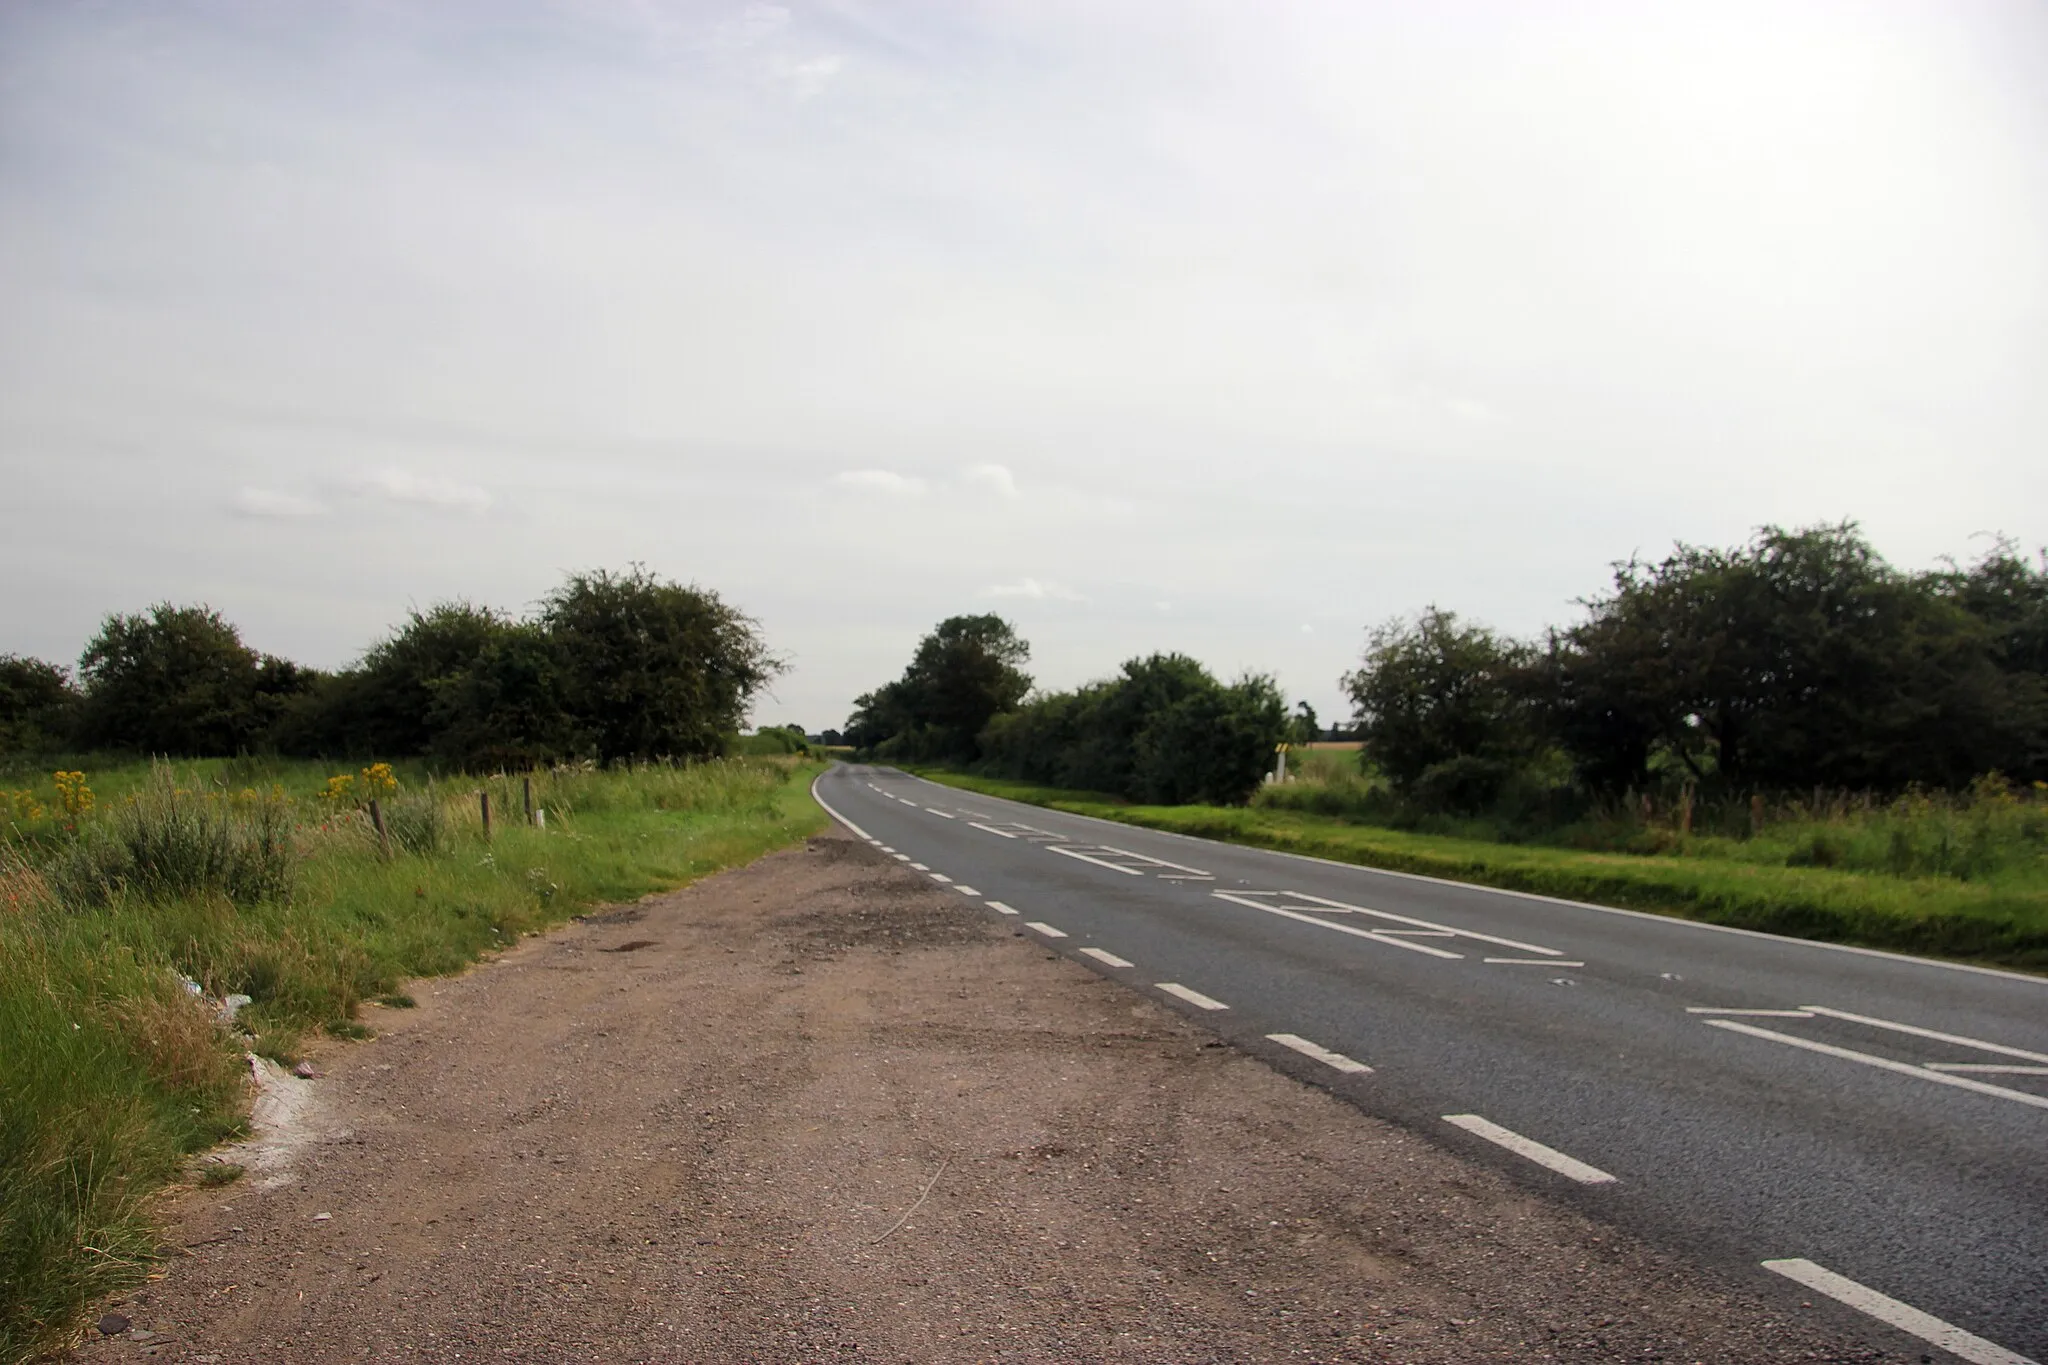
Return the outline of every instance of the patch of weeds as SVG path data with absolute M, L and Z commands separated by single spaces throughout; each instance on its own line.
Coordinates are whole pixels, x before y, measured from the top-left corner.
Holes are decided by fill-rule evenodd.
M 411 995 L 403 993 L 391 993 L 374 997 L 372 1003 L 389 1008 L 400 1009 L 410 1009 L 417 1007 L 417 1001 Z
M 357 1041 L 365 1041 L 376 1037 L 374 1030 L 349 1020 L 334 1020 L 324 1024 L 324 1031 L 334 1037 Z
M 231 1184 L 240 1179 L 245 1172 L 245 1167 L 239 1164 L 228 1162 L 217 1162 L 204 1165 L 199 1172 L 198 1183 L 203 1188 L 217 1188 Z

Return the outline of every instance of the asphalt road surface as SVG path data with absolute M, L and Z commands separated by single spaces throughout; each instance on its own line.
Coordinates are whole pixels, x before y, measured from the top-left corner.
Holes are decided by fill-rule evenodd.
M 1761 1281 L 1898 1349 L 1992 1365 L 2048 1361 L 2048 979 L 1760 935 L 1145 831 L 939 786 L 890 769 L 839 764 L 818 781 L 818 797 L 854 833 L 962 895 L 964 912 L 1004 916 L 1051 947 L 1179 1008 L 1280 1068 L 1644 1236 Z

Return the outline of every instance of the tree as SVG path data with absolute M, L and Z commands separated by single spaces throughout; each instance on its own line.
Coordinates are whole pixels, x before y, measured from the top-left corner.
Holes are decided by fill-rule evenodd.
M 1661 563 L 1618 565 L 1612 594 L 1588 604 L 1588 619 L 1555 642 L 1547 663 L 1550 714 L 1583 779 L 1602 787 L 1643 780 L 1653 753 L 1665 756 L 1697 780 L 1731 790 L 1811 786 L 1898 788 L 1912 782 L 1955 787 L 1992 767 L 2014 772 L 2041 752 L 2043 703 L 2023 670 L 2000 669 L 1994 627 L 1962 604 L 2012 601 L 1995 581 L 2009 569 L 1996 565 L 1984 580 L 1913 578 L 1884 564 L 1852 522 L 1790 531 L 1765 526 L 1747 545 L 1727 551 L 1681 545 Z
M 622 573 L 600 570 L 574 574 L 544 601 L 541 621 L 559 656 L 565 706 L 604 761 L 715 756 L 723 751 L 725 735 L 739 729 L 752 698 L 785 668 L 759 636 L 757 623 L 707 590 L 663 581 L 637 565 Z
M 1016 709 L 1030 689 L 1031 680 L 1021 667 L 1029 658 L 1030 647 L 1003 618 L 989 614 L 948 618 L 922 639 L 902 678 L 856 699 L 854 715 L 848 720 L 849 741 L 861 748 L 909 758 L 972 761 L 980 756 L 980 736 L 995 716 Z
M 83 739 L 92 746 L 180 756 L 230 755 L 259 743 L 271 709 L 264 701 L 266 686 L 296 687 L 304 680 L 280 661 L 266 671 L 264 658 L 241 641 L 238 631 L 208 606 L 176 607 L 163 602 L 141 615 L 109 615 L 81 658 L 80 673 L 84 681 Z
M 1431 606 L 1412 622 L 1397 619 L 1372 630 L 1360 668 L 1340 681 L 1354 704 L 1363 761 L 1377 767 L 1399 793 L 1413 794 L 1432 768 L 1459 762 L 1457 805 L 1485 805 L 1489 780 L 1496 791 L 1536 747 L 1537 739 L 1523 676 L 1533 651 L 1482 626 L 1464 626 L 1454 613 Z
M 1179 654 L 1160 654 L 1125 662 L 1117 677 L 1067 692 L 1042 695 L 992 721 L 983 737 L 986 766 L 992 771 L 1032 781 L 1162 803 L 1243 803 L 1263 780 L 1288 723 L 1283 700 L 1270 679 L 1255 676 L 1225 687 L 1197 661 Z
M 1290 744 L 1307 745 L 1315 743 L 1321 735 L 1321 728 L 1315 711 L 1311 704 L 1304 699 L 1296 703 L 1293 715 L 1289 718 L 1287 728 L 1287 740 Z
M 69 746 L 76 724 L 79 695 L 65 669 L 37 658 L 0 654 L 0 753 L 51 751 Z
M 493 632 L 475 656 L 456 671 L 431 680 L 428 720 L 431 736 L 428 752 L 455 767 L 471 771 L 491 768 L 520 770 L 586 752 L 586 734 L 564 707 L 560 650 L 536 623 L 512 622 Z

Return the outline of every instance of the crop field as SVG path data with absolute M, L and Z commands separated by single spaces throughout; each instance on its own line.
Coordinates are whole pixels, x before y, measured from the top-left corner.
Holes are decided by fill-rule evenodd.
M 56 1343 L 95 1298 L 141 1276 L 156 1255 L 151 1203 L 164 1188 L 195 1177 L 192 1154 L 242 1131 L 247 1103 L 245 1051 L 291 1062 L 315 1032 L 362 1037 L 356 1008 L 366 1000 L 404 1007 L 407 978 L 453 972 L 585 908 L 680 885 L 814 833 L 825 820 L 807 793 L 819 765 L 791 755 L 603 771 L 584 764 L 521 776 L 434 781 L 423 768 L 378 764 L 343 772 L 307 762 L 236 760 L 96 768 L 79 759 L 59 770 L 0 767 L 0 1361 Z M 249 997 L 227 1021 L 220 1002 Z M 491 797 L 492 828 L 485 830 L 481 794 Z

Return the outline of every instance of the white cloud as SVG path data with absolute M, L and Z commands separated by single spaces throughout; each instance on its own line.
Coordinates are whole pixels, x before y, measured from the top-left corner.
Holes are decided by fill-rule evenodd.
M 831 486 L 854 491 L 900 497 L 921 495 L 925 490 L 924 480 L 898 474 L 892 471 L 877 469 L 840 472 L 830 480 Z
M 244 516 L 262 518 L 286 519 L 324 516 L 327 510 L 322 504 L 302 496 L 272 490 L 244 487 L 236 493 L 232 504 L 235 511 Z
M 980 464 L 967 469 L 962 476 L 963 481 L 992 491 L 1005 498 L 1015 498 L 1018 493 L 1014 475 L 1008 467 L 998 464 Z
M 1038 600 L 1084 601 L 1083 597 L 1071 589 L 1059 584 L 1026 577 L 1016 583 L 991 585 L 983 590 L 982 595 L 987 597 Z
M 357 487 L 363 493 L 389 501 L 413 504 L 478 515 L 489 509 L 493 501 L 491 494 L 482 487 L 438 476 L 422 475 L 394 467 L 387 467 L 365 476 Z
M 712 44 L 715 49 L 726 51 L 742 51 L 768 42 L 787 30 L 791 22 L 791 11 L 784 6 L 762 3 L 752 3 L 743 7 L 737 15 L 714 26 L 712 30 Z
M 788 85 L 798 99 L 809 99 L 823 92 L 845 65 L 845 58 L 839 55 L 826 55 L 802 60 L 779 59 L 770 66 L 771 74 Z

